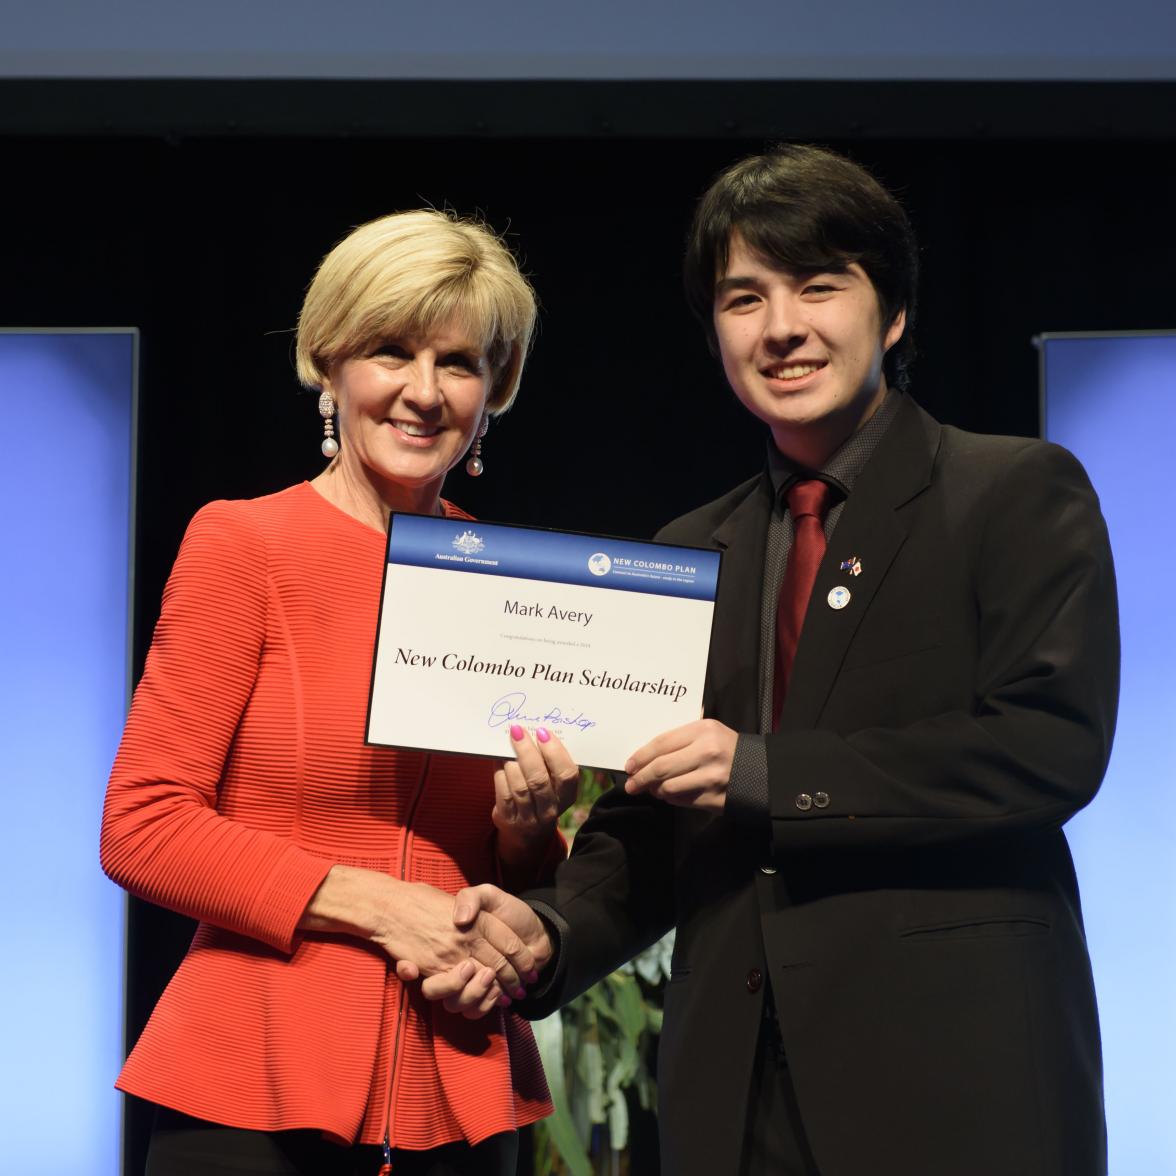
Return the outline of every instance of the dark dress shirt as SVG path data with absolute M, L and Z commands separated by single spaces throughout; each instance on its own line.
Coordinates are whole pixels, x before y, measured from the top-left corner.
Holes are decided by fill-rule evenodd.
M 753 837 L 762 841 L 766 848 L 769 831 L 769 803 L 767 755 L 763 736 L 772 730 L 772 699 L 776 643 L 776 617 L 778 597 L 794 536 L 793 521 L 785 497 L 793 483 L 804 478 L 817 478 L 830 484 L 837 492 L 824 520 L 825 541 L 830 542 L 846 501 L 854 485 L 895 416 L 902 399 L 901 394 L 890 390 L 874 414 L 829 457 L 820 470 L 809 471 L 782 455 L 770 439 L 768 445 L 768 471 L 775 493 L 775 504 L 769 524 L 761 598 L 759 699 L 760 733 L 741 733 L 737 743 L 727 795 L 728 814 Z M 846 559 L 855 553 L 845 552 Z

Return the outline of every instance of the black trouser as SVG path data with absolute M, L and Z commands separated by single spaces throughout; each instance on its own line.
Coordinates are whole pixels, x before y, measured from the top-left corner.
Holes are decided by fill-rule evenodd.
M 384 1160 L 383 1148 L 371 1145 L 340 1146 L 325 1140 L 317 1130 L 266 1132 L 228 1127 L 193 1118 L 160 1106 L 151 1138 L 146 1165 L 147 1176 L 376 1176 Z M 514 1131 L 493 1136 L 474 1146 L 461 1142 L 422 1151 L 392 1150 L 393 1176 L 516 1176 L 518 1136 Z
M 804 1130 L 770 993 L 765 996 L 765 1013 L 761 1029 L 749 1098 L 746 1138 L 741 1176 L 819 1176 Z

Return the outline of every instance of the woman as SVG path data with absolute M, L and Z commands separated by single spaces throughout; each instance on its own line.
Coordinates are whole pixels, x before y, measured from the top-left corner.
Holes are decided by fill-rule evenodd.
M 469 518 L 439 496 L 445 476 L 473 445 L 472 474 L 488 416 L 506 410 L 516 392 L 535 316 L 534 295 L 505 247 L 484 228 L 432 210 L 391 215 L 358 228 L 327 255 L 308 291 L 298 324 L 299 379 L 319 391 L 329 466 L 314 480 L 257 500 L 213 503 L 198 512 L 183 542 L 109 785 L 102 828 L 102 865 L 113 879 L 135 894 L 201 920 L 194 941 L 119 1077 L 118 1087 L 159 1104 L 147 1169 L 152 1176 L 210 1172 L 513 1173 L 517 1128 L 550 1112 L 548 1095 L 530 1028 L 505 1008 L 535 962 L 524 949 L 505 964 L 471 931 L 454 930 L 452 894 L 474 880 L 526 886 L 546 875 L 564 853 L 555 818 L 574 796 L 577 769 L 556 738 L 512 727 L 509 763 L 364 746 L 364 725 L 388 517 L 393 510 Z M 414 979 L 444 973 L 476 986 L 485 1022 L 464 1018 L 424 1000 Z

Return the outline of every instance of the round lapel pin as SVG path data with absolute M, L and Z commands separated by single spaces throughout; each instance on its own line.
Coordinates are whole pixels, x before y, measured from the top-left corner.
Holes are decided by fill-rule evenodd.
M 850 602 L 851 598 L 851 594 L 849 590 L 843 586 L 837 586 L 830 590 L 827 597 L 827 602 L 830 607 L 835 610 L 840 610 L 845 608 Z

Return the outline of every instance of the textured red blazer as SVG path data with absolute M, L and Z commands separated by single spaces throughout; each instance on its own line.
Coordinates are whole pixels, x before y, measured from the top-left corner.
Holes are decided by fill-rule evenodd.
M 264 1130 L 315 1128 L 341 1140 L 392 1145 L 415 1150 L 516 1128 L 550 1113 L 548 1092 L 530 1027 L 511 1012 L 472 1022 L 422 1000 L 413 987 L 400 985 L 382 952 L 357 940 L 295 930 L 306 904 L 334 863 L 362 866 L 455 892 L 464 885 L 498 878 L 493 829 L 493 762 L 364 746 L 365 715 L 385 546 L 385 536 L 344 514 L 304 483 L 263 499 L 209 504 L 192 521 L 165 592 L 162 613 L 110 780 L 101 833 L 102 866 L 113 880 L 137 895 L 201 920 L 191 946 L 117 1080 L 121 1089 L 188 1114 L 228 1125 Z M 550 865 L 562 855 L 562 842 L 553 837 Z M 469 517 L 446 503 L 450 517 Z

